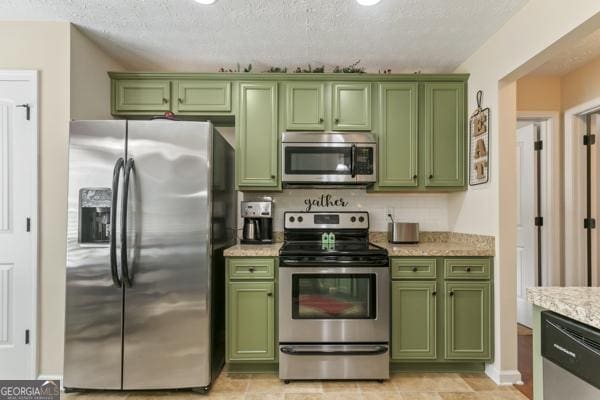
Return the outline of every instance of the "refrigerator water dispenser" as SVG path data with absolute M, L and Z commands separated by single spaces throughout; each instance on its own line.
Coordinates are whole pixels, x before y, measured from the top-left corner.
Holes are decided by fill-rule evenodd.
M 79 208 L 80 210 L 79 238 L 81 244 L 108 244 L 110 240 L 110 219 L 112 192 L 111 188 L 84 188 L 80 190 Z

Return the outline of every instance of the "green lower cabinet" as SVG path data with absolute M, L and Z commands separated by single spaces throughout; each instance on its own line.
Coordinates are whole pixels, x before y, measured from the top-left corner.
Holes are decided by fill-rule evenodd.
M 275 361 L 275 282 L 229 282 L 228 284 L 227 303 L 227 344 L 228 352 L 227 361 Z
M 436 281 L 425 282 L 417 281 L 393 281 L 392 286 L 392 329 L 391 336 L 392 360 L 433 360 L 437 359 L 436 348 Z
M 489 281 L 478 282 L 470 281 L 446 281 L 445 286 L 445 360 L 491 360 L 491 303 L 490 299 L 491 285 Z

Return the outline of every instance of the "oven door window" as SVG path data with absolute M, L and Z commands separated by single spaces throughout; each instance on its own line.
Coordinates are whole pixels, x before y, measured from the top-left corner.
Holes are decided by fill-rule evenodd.
M 376 319 L 376 274 L 293 274 L 292 279 L 292 319 Z
M 352 162 L 351 147 L 294 147 L 287 147 L 285 151 L 285 173 L 289 175 L 351 175 Z

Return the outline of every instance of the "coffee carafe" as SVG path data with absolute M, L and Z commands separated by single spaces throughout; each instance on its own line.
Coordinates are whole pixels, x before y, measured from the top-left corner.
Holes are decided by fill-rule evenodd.
M 244 220 L 243 223 L 243 229 L 241 243 L 252 244 L 267 244 L 273 242 L 272 227 L 272 201 L 243 201 L 241 204 L 241 210 L 240 214 Z

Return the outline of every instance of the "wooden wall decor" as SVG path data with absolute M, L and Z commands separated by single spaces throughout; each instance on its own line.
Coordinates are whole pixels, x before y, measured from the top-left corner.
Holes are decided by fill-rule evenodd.
M 477 109 L 471 115 L 469 123 L 469 137 L 470 141 L 469 162 L 469 185 L 473 186 L 483 184 L 489 182 L 490 139 L 489 137 L 490 127 L 490 109 L 481 107 L 483 92 L 479 90 L 476 97 L 477 103 Z

